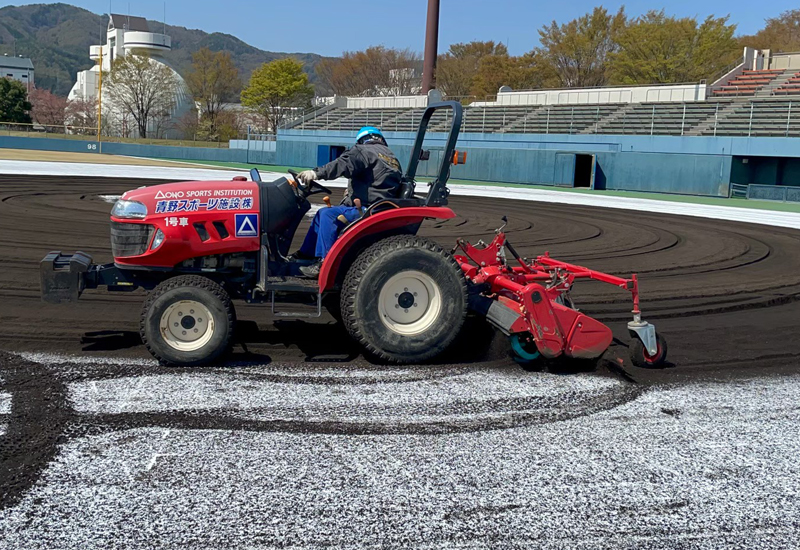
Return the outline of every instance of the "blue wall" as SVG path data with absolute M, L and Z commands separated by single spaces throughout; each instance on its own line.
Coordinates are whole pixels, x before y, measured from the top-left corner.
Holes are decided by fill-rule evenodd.
M 596 188 L 717 196 L 728 196 L 731 182 L 791 185 L 800 175 L 800 138 L 738 138 L 642 136 L 473 134 L 465 133 L 460 136 L 458 148 L 468 153 L 467 165 L 453 166 L 452 177 L 459 179 L 482 181 L 552 185 L 563 184 L 565 154 L 594 154 L 597 160 Z M 319 145 L 353 145 L 355 132 L 286 130 L 280 132 L 275 152 L 233 149 L 161 146 L 103 142 L 103 153 L 153 158 L 195 160 L 316 167 Z M 75 152 L 98 152 L 97 142 L 65 139 L 11 137 L 0 136 L 0 147 Z M 430 134 L 424 147 L 432 149 L 431 161 L 420 163 L 418 175 L 435 176 L 446 134 Z M 387 138 L 403 164 L 407 164 L 415 134 L 408 132 L 387 132 Z
M 560 182 L 556 159 L 560 153 L 595 154 L 597 159 L 599 176 L 596 180 L 599 188 L 715 196 L 728 196 L 734 157 L 800 158 L 800 140 L 791 138 L 770 138 L 570 135 L 466 134 L 460 136 L 458 148 L 468 152 L 468 165 L 452 167 L 453 178 L 484 181 L 554 185 Z M 355 132 L 287 130 L 279 132 L 277 148 L 277 163 L 286 165 L 312 166 L 316 164 L 318 144 L 351 146 Z M 386 132 L 387 138 L 403 163 L 407 163 L 415 134 L 406 132 Z M 425 147 L 443 147 L 445 134 L 430 134 L 426 141 Z M 421 163 L 420 175 L 432 175 L 436 162 Z M 763 180 L 767 176 L 760 174 L 758 179 Z
M 215 161 L 244 163 L 249 162 L 255 164 L 275 164 L 275 152 L 250 151 L 239 149 L 143 145 L 138 144 L 103 142 L 102 147 L 103 153 L 138 157 L 204 161 Z M 45 138 L 34 138 L 7 136 L 0 136 L 0 148 L 8 148 L 70 152 L 99 153 L 98 142 L 69 139 Z

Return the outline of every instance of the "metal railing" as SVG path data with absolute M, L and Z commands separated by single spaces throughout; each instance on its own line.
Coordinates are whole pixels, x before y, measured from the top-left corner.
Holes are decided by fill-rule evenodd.
M 747 198 L 747 195 L 749 186 L 746 184 L 740 184 L 732 183 L 730 187 L 730 198 Z

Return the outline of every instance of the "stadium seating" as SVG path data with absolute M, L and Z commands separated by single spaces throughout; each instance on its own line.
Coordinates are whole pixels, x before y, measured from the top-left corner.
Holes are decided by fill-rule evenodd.
M 800 95 L 800 74 L 796 74 L 782 84 L 773 91 L 773 95 Z
M 685 135 L 697 126 L 714 116 L 720 109 L 728 103 L 712 102 L 691 102 L 689 103 L 643 103 L 630 105 L 621 116 L 607 119 L 598 124 L 597 131 L 591 133 L 648 135 Z
M 717 121 L 716 129 L 710 128 L 703 131 L 700 135 L 735 136 L 762 136 L 785 137 L 800 137 L 800 101 L 791 101 L 784 98 L 770 98 L 734 103 L 731 110 Z
M 489 105 L 469 106 L 465 107 L 462 133 L 564 134 L 608 134 L 693 136 L 783 136 L 800 137 L 800 97 L 793 97 L 792 93 L 800 93 L 800 77 L 787 77 L 779 89 L 783 91 L 772 96 L 740 97 L 715 97 L 708 101 L 659 103 L 505 106 Z M 384 131 L 415 132 L 425 110 L 418 108 L 355 109 L 333 108 L 321 111 L 316 117 L 292 125 L 294 129 L 354 132 L 366 125 L 380 126 Z M 432 132 L 445 132 L 450 123 L 451 112 L 438 110 L 428 126 Z
M 760 90 L 767 86 L 777 78 L 782 75 L 785 71 L 777 69 L 778 70 L 744 70 L 742 74 L 732 79 L 726 84 L 713 91 L 713 95 L 718 96 L 753 96 Z
M 521 133 L 566 134 L 577 134 L 593 129 L 605 118 L 613 115 L 624 106 L 619 104 L 583 104 L 579 105 L 560 105 L 542 106 L 530 111 L 505 128 L 504 132 Z

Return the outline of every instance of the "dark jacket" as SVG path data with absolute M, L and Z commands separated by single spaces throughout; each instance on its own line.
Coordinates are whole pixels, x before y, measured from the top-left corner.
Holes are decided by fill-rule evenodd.
M 352 198 L 359 198 L 364 207 L 379 201 L 398 197 L 402 178 L 402 169 L 398 160 L 387 146 L 375 143 L 356 145 L 346 151 L 337 159 L 315 170 L 319 179 L 328 180 L 344 177 L 351 179 L 343 204 L 352 206 Z

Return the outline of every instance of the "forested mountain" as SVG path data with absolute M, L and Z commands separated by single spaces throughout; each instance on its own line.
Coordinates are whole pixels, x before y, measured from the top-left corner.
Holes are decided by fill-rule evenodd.
M 91 67 L 93 63 L 89 58 L 89 45 L 103 43 L 108 22 L 108 15 L 98 15 L 84 9 L 66 4 L 58 3 L 20 6 L 9 6 L 0 8 L 0 56 L 4 53 L 21 55 L 32 58 L 35 69 L 35 81 L 38 87 L 48 89 L 64 97 L 68 93 L 75 81 L 77 72 Z M 314 67 L 323 58 L 317 54 L 269 52 L 258 49 L 231 35 L 220 33 L 210 33 L 178 26 L 166 25 L 166 33 L 172 37 L 172 51 L 164 55 L 180 74 L 185 74 L 191 65 L 191 53 L 206 46 L 215 51 L 224 50 L 230 51 L 242 78 L 246 81 L 253 69 L 263 63 L 290 55 L 304 62 L 312 82 L 316 81 Z M 152 32 L 163 32 L 164 27 L 162 22 L 149 21 Z

